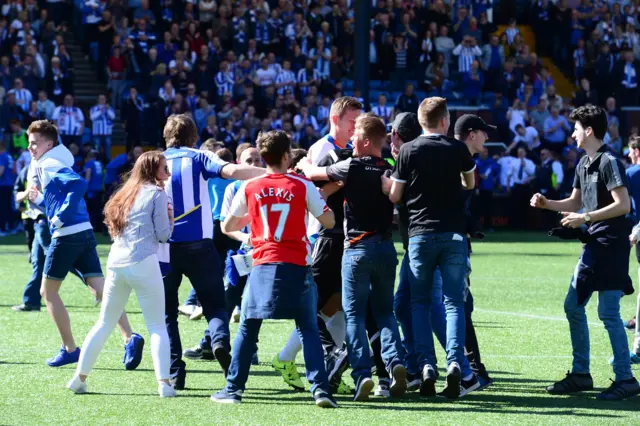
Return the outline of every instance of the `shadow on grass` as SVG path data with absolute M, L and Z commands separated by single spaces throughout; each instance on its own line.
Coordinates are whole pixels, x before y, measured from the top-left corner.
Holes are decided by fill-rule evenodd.
M 485 257 L 494 256 L 509 257 L 507 256 L 516 257 L 528 256 L 535 257 L 547 257 L 551 258 L 560 257 L 576 257 L 575 253 L 546 253 L 524 252 L 515 252 L 511 251 L 499 252 L 492 251 L 490 252 L 474 252 L 471 257 Z
M 601 402 L 594 399 L 592 395 L 587 395 L 575 397 L 556 397 L 549 395 L 544 396 L 532 395 L 503 395 L 488 393 L 475 393 L 463 399 L 454 401 L 438 398 L 421 398 L 418 393 L 413 393 L 397 400 L 387 400 L 379 398 L 372 398 L 367 402 L 354 402 L 350 397 L 337 395 L 336 399 L 342 408 L 352 408 L 378 410 L 417 411 L 468 412 L 510 414 L 535 414 L 538 409 L 540 414 L 558 416 L 571 415 L 581 417 L 604 418 L 620 418 L 623 416 L 607 413 L 598 414 L 582 412 L 579 410 L 599 410 L 636 412 L 640 404 L 640 397 L 633 400 L 618 402 Z M 256 390 L 250 388 L 243 398 L 244 402 L 271 405 L 291 404 L 295 405 L 312 403 L 311 397 L 302 393 L 294 394 L 287 392 L 264 389 Z M 456 404 L 453 407 L 447 404 Z

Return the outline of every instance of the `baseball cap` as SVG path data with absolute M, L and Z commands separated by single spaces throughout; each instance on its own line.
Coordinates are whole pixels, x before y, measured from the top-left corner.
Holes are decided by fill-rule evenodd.
M 454 134 L 461 135 L 473 131 L 480 130 L 485 132 L 489 132 L 495 130 L 497 126 L 488 125 L 483 119 L 476 115 L 470 114 L 465 114 L 458 119 L 455 124 L 454 130 Z
M 397 115 L 391 126 L 391 130 L 396 132 L 402 140 L 404 142 L 409 142 L 419 137 L 423 132 L 418 120 L 416 113 L 404 112 Z

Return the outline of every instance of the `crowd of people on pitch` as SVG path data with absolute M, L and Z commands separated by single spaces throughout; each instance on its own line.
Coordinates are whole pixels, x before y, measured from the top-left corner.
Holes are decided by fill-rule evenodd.
M 212 141 L 197 149 L 197 124 L 186 114 L 170 116 L 162 133 L 168 149 L 140 154 L 129 176 L 107 202 L 103 215 L 113 241 L 104 278 L 84 197 L 88 185 L 72 168 L 73 156 L 59 140 L 56 126 L 44 120 L 32 123 L 28 130 L 30 161 L 25 190 L 18 195 L 39 222 L 41 255 L 32 268 L 42 278 L 39 290 L 63 341 L 59 352 L 46 363 L 52 367 L 79 363 L 67 387 L 75 393 L 87 392 L 87 379 L 110 332 L 118 324 L 125 343 L 125 369 L 135 369 L 141 361 L 145 339 L 132 331 L 124 311 L 131 290 L 135 290 L 147 325 L 160 397 L 170 397 L 185 388 L 188 369 L 183 357 L 216 360 L 228 383 L 210 398 L 217 403 L 241 403 L 252 364 L 257 363 L 259 330 L 264 319 L 294 319 L 295 327 L 286 344 L 270 362 L 289 387 L 301 391 L 306 388 L 295 366 L 296 355 L 302 350 L 312 398 L 319 407 L 338 407 L 333 395 L 346 394 L 361 402 L 372 395 L 394 399 L 415 390 L 422 396 L 456 399 L 490 386 L 494 382 L 483 365 L 472 319 L 473 299 L 470 289 L 471 237 L 481 237 L 469 205 L 476 186 L 476 154 L 483 152 L 485 142 L 495 129 L 473 114 L 460 117 L 453 126 L 455 138 L 446 136 L 451 125 L 446 99 L 432 96 L 421 101 L 418 112 L 397 114 L 388 133 L 383 118 L 363 111 L 363 103 L 352 97 L 340 97 L 331 104 L 329 132 L 307 150 L 293 149 L 290 137 L 283 131 L 260 132 L 255 145 L 239 145 L 236 155 Z M 594 292 L 598 293 L 598 313 L 610 337 L 615 381 L 596 398 L 606 400 L 621 400 L 640 393 L 630 365 L 639 362 L 640 331 L 636 328 L 635 348 L 630 353 L 620 313 L 620 297 L 633 292 L 628 265 L 630 247 L 638 241 L 640 226 L 630 229 L 631 194 L 640 165 L 628 170 L 603 144 L 608 119 L 605 109 L 588 104 L 571 112 L 574 141 L 585 153 L 576 169 L 571 195 L 559 201 L 539 192 L 530 199 L 530 206 L 563 213 L 561 223 L 551 234 L 585 244 L 565 301 L 573 349 L 573 367 L 565 378 L 546 388 L 551 394 L 567 394 L 594 389 L 589 367 L 589 339 L 585 307 Z M 76 345 L 59 289 L 69 270 L 81 278 L 101 305 L 100 317 L 80 348 Z M 194 289 L 192 296 L 207 324 L 200 343 L 183 352 L 179 329 L 179 287 L 185 275 Z M 445 386 L 438 391 L 438 365 L 434 344 L 434 334 L 446 352 Z M 391 227 L 397 209 L 404 255 L 399 268 Z M 232 347 L 228 324 L 238 306 L 240 325 Z M 632 158 L 640 161 L 640 141 L 634 141 Z M 342 379 L 350 366 L 354 390 Z M 16 310 L 40 310 L 38 305 L 19 305 Z

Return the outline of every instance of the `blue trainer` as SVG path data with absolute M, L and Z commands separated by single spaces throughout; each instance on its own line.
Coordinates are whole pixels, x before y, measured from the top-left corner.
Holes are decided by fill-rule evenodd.
M 630 351 L 630 361 L 632 365 L 636 364 L 640 364 L 640 355 L 636 354 L 634 351 Z M 611 357 L 609 360 L 609 364 L 612 365 L 613 365 L 614 361 L 614 357 Z
M 217 394 L 212 395 L 210 399 L 215 402 L 225 404 L 240 404 L 242 400 L 242 395 L 240 391 L 234 392 L 230 392 L 225 388 L 216 393 Z
M 125 370 L 134 370 L 140 363 L 142 358 L 144 343 L 144 339 L 140 335 L 136 333 L 132 333 L 130 341 L 124 346 L 125 352 L 122 362 L 125 364 Z
M 480 384 L 480 385 L 477 389 L 478 391 L 486 389 L 494 383 L 493 379 L 487 376 L 482 376 L 478 375 L 477 378 Z
M 46 364 L 51 367 L 58 367 L 79 362 L 80 350 L 79 346 L 74 352 L 67 352 L 63 345 L 58 354 L 55 356 L 46 360 Z

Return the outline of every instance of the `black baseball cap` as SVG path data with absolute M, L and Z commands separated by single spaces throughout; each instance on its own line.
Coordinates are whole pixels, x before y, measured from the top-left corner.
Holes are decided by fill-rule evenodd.
M 460 135 L 474 131 L 479 130 L 483 131 L 488 133 L 488 132 L 496 130 L 496 126 L 488 125 L 483 119 L 476 115 L 470 114 L 465 114 L 458 119 L 455 124 L 454 131 L 454 135 Z
M 391 126 L 391 130 L 396 132 L 402 140 L 404 142 L 409 142 L 419 137 L 423 132 L 418 120 L 416 113 L 404 112 L 397 115 Z

